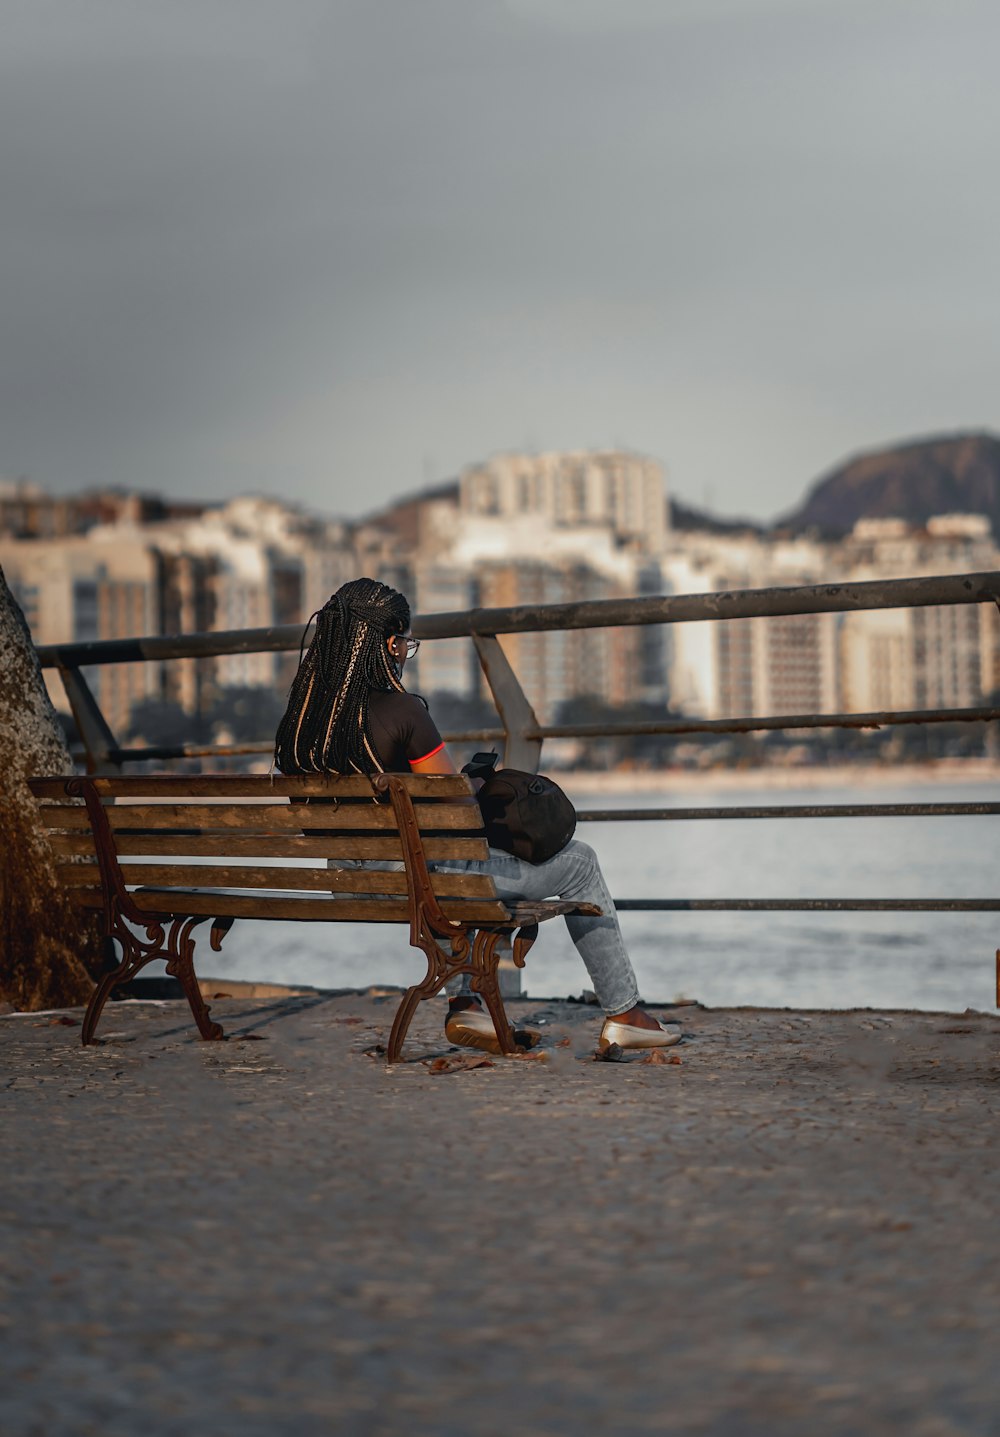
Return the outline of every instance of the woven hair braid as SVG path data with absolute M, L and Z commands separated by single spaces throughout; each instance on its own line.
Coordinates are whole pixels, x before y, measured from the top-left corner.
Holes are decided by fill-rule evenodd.
M 368 696 L 371 690 L 404 690 L 385 643 L 391 635 L 405 633 L 410 624 L 410 609 L 406 597 L 378 581 L 362 577 L 340 587 L 315 616 L 316 630 L 290 687 L 286 710 L 275 735 L 275 765 L 285 774 L 329 772 L 369 774 L 382 771 L 368 723 Z

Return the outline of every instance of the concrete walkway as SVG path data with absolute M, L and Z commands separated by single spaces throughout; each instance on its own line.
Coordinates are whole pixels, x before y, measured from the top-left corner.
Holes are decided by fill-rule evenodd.
M 512 1002 L 517 1022 L 545 1019 L 542 1056 L 436 1073 L 443 1004 L 427 1004 L 413 1026 L 406 1063 L 387 1071 L 380 1056 L 396 998 L 310 996 L 217 1000 L 229 1042 L 200 1043 L 183 1003 L 111 1005 L 102 1021 L 99 1046 L 81 1050 L 78 1027 L 57 1016 L 0 1018 L 3 1131 L 0 1428 L 6 1437 L 272 1437 L 276 1434 L 549 1434 L 678 1432 L 725 1437 L 837 1434 L 949 1437 L 1000 1432 L 1000 1400 L 994 1375 L 1000 1318 L 1000 1164 L 997 1159 L 1000 1021 L 988 1016 L 683 1010 L 689 1037 L 668 1063 L 591 1061 L 595 1010 L 566 1003 Z

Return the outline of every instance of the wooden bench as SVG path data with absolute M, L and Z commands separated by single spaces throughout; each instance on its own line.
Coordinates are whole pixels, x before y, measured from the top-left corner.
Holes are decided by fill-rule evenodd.
M 426 954 L 427 974 L 406 991 L 394 1018 L 387 1050 L 388 1061 L 396 1062 L 418 1003 L 437 994 L 452 975 L 467 974 L 487 1005 L 503 1053 L 517 1050 L 497 984 L 498 942 L 509 934 L 515 964 L 522 967 L 542 921 L 566 913 L 600 913 L 600 908 L 566 901 L 501 903 L 490 875 L 440 871 L 435 866 L 449 860 L 487 858 L 488 851 L 470 781 L 464 776 L 306 777 L 162 774 L 30 780 L 63 883 L 76 904 L 101 913 L 109 966 L 90 999 L 81 1038 L 89 1044 L 109 993 L 156 959 L 181 983 L 203 1039 L 224 1037 L 202 997 L 194 968 L 194 928 L 211 918 L 210 942 L 216 952 L 236 918 L 338 923 L 409 923 L 411 944 Z M 401 860 L 402 872 L 358 868 L 358 860 Z

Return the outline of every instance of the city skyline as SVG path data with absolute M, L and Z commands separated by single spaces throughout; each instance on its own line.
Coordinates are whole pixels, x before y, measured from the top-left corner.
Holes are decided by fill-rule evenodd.
M 657 594 L 677 595 L 997 570 L 1000 560 L 988 515 L 948 512 L 917 521 L 882 515 L 859 518 L 840 540 L 784 530 L 671 528 L 663 501 L 664 475 L 655 460 L 614 452 L 508 456 L 465 469 L 458 484 L 401 503 L 364 525 L 310 516 L 280 500 L 241 496 L 219 508 L 172 506 L 130 495 L 0 502 L 0 566 L 38 644 L 302 625 L 344 581 L 365 572 L 406 593 L 416 616 L 497 607 L 572 603 Z M 970 707 L 1000 684 L 1000 630 L 994 604 L 966 608 L 836 613 L 673 625 L 505 634 L 501 645 L 541 719 L 551 719 L 566 703 L 645 704 L 710 718 L 735 714 L 905 711 L 928 705 Z M 92 676 L 96 694 L 115 732 L 129 727 L 147 699 L 166 700 L 191 716 L 213 713 L 221 693 L 282 693 L 295 669 L 295 654 L 240 651 L 211 660 L 98 667 Z M 445 639 L 424 644 L 411 674 L 422 690 L 461 704 L 482 704 L 486 679 L 469 639 Z M 48 675 L 59 703 L 59 679 Z
M 168 494 L 270 492 L 321 511 L 358 517 L 498 452 L 632 447 L 664 464 L 674 496 L 721 514 L 773 520 L 837 462 L 904 437 L 999 428 L 1000 293 L 994 244 L 1000 198 L 992 185 L 1000 103 L 992 75 L 1000 15 L 982 0 L 812 0 L 792 6 L 781 1 L 439 0 L 371 5 L 296 0 L 279 10 L 254 0 L 140 8 L 114 0 L 39 5 L 0 0 L 6 42 L 0 57 L 5 345 L 0 365 L 0 475 L 29 478 L 55 493 L 114 484 Z
M 7 506 L 7 518 L 21 499 L 60 503 L 91 502 L 96 523 L 98 511 L 109 502 L 117 513 L 123 500 L 136 501 L 148 510 L 147 519 L 159 513 L 220 509 L 237 499 L 274 501 L 314 517 L 362 526 L 435 495 L 459 490 L 471 475 L 496 466 L 560 462 L 567 459 L 588 463 L 612 458 L 650 465 L 660 476 L 667 519 L 675 502 L 682 507 L 682 527 L 698 527 L 699 521 L 734 528 L 744 525 L 761 530 L 780 529 L 787 518 L 802 528 L 801 511 L 817 492 L 823 492 L 835 475 L 842 484 L 842 478 L 855 463 L 879 459 L 893 467 L 917 451 L 953 449 L 951 454 L 930 457 L 943 476 L 950 466 L 959 485 L 965 483 L 956 453 L 957 445 L 1000 445 L 1000 438 L 983 431 L 901 439 L 897 444 L 858 453 L 828 468 L 800 491 L 795 502 L 769 524 L 745 512 L 725 513 L 691 503 L 686 495 L 675 493 L 667 469 L 653 457 L 626 446 L 615 450 L 505 451 L 464 463 L 458 472 L 412 489 L 391 493 L 370 508 L 353 514 L 303 502 L 277 491 L 238 490 L 231 495 L 202 494 L 197 498 L 182 487 L 174 494 L 133 485 L 66 487 L 62 492 L 24 476 L 15 479 L 0 474 L 0 506 Z M 944 505 L 939 512 L 952 507 L 958 512 L 978 512 L 985 506 L 968 495 L 965 500 Z M 0 512 L 0 536 L 4 531 L 5 516 Z

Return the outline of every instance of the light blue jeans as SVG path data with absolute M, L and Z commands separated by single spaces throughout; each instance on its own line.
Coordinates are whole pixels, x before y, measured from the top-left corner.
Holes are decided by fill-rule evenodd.
M 603 917 L 566 915 L 565 921 L 571 938 L 589 974 L 599 1004 L 609 1016 L 619 1015 L 639 1003 L 636 977 L 623 940 L 618 917 L 594 850 L 587 844 L 574 838 L 556 856 L 541 864 L 531 864 L 504 851 L 490 847 L 488 860 L 446 860 L 428 865 L 435 871 L 482 873 L 492 876 L 500 901 L 561 899 L 599 906 Z M 381 871 L 401 871 L 405 865 L 399 860 L 370 860 L 330 859 L 330 867 L 355 867 Z M 459 991 L 464 994 L 471 992 L 467 974 Z
M 434 866 L 443 870 L 486 873 L 492 876 L 500 900 L 559 898 L 595 904 L 602 909 L 603 917 L 567 916 L 565 920 L 571 938 L 586 967 L 598 1002 L 611 1017 L 629 1010 L 639 1002 L 636 977 L 623 940 L 618 917 L 594 850 L 587 844 L 573 838 L 557 856 L 535 866 L 504 851 L 491 847 L 489 860 L 446 861 Z M 462 991 L 469 991 L 466 979 Z

